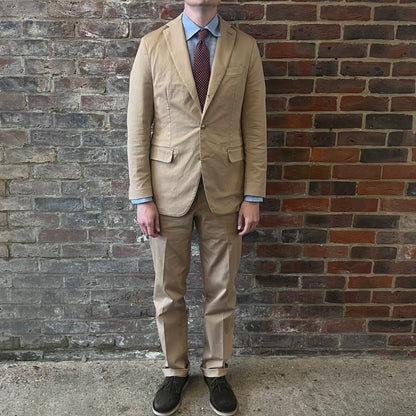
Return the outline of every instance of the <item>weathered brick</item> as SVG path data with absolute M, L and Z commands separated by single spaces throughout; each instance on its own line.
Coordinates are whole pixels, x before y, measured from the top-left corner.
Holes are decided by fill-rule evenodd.
M 370 20 L 371 12 L 371 7 L 365 6 L 354 6 L 336 5 L 334 6 L 322 6 L 320 12 L 320 18 L 326 20 L 335 20 L 344 21 L 348 20 L 355 21 L 366 21 Z
M 125 75 L 125 76 L 129 74 L 131 65 L 130 60 L 126 59 L 99 59 L 101 60 L 93 59 L 79 59 L 79 73 L 82 75 Z
M 6 149 L 5 155 L 6 159 L 9 163 L 19 163 L 28 162 L 37 163 L 54 162 L 56 159 L 56 154 L 55 149 L 28 147 L 15 149 L 15 148 Z
M 398 228 L 400 217 L 396 215 L 397 216 L 390 215 L 386 216 L 376 215 L 356 215 L 354 218 L 354 222 L 353 226 L 357 228 L 373 228 L 377 229 L 390 228 Z
M 287 132 L 286 137 L 286 146 L 291 147 L 331 147 L 335 145 L 335 141 L 336 137 L 335 133 L 331 132 Z
M 112 39 L 117 38 L 127 38 L 129 35 L 129 27 L 128 22 L 118 21 L 120 22 L 110 22 L 102 23 L 104 22 L 97 23 L 94 21 L 83 21 L 78 24 L 78 30 L 79 36 L 83 37 L 96 38 L 108 38 Z
M 341 110 L 346 111 L 366 111 L 364 110 L 373 111 L 384 111 L 384 112 L 388 110 L 389 102 L 388 98 L 367 96 L 347 96 L 341 98 Z
M 245 5 L 237 4 L 219 4 L 219 13 L 225 20 L 230 21 L 243 20 L 241 21 L 260 20 L 264 17 L 264 6 L 261 4 L 243 4 Z M 166 18 L 162 11 L 161 16 L 162 18 Z
M 360 93 L 364 91 L 365 87 L 365 81 L 361 80 L 349 79 L 317 79 L 315 87 L 315 92 L 320 93 Z
M 356 182 L 310 182 L 309 187 L 309 195 L 317 196 L 318 195 L 355 195 L 356 191 Z
M 394 39 L 394 26 L 390 25 L 346 25 L 344 28 L 344 40 L 371 39 L 383 39 L 390 40 Z
M 12 38 L 20 36 L 22 31 L 21 30 L 21 26 L 19 22 L 11 21 L 0 21 L 0 37 L 3 38 Z
M 361 58 L 366 57 L 367 53 L 367 45 L 360 43 L 354 44 L 342 42 L 339 43 L 335 42 L 322 42 L 319 47 L 318 54 L 318 58 Z
M 15 56 L 48 56 L 49 54 L 50 42 L 43 40 L 31 40 L 0 40 L 0 56 L 8 56 L 6 57 Z
M 40 113 L 30 112 L 2 112 L 0 115 L 0 124 L 2 127 L 21 128 L 49 128 L 52 124 L 52 118 L 51 114 Z
M 416 21 L 416 10 L 414 7 L 392 6 L 384 6 L 375 8 L 375 14 L 374 19 L 377 21 Z
M 282 243 L 309 243 L 319 244 L 327 242 L 327 232 L 323 230 L 303 229 L 286 229 L 282 231 Z
M 74 37 L 75 35 L 75 23 L 70 21 L 65 22 L 57 21 L 47 21 L 29 20 L 23 22 L 24 35 L 30 37 L 43 38 L 41 37 L 52 38 L 57 37 L 61 38 Z
M 361 128 L 362 124 L 362 116 L 353 114 L 316 114 L 315 119 L 314 126 L 317 128 L 328 128 L 332 129 L 345 128 Z
M 50 130 L 35 130 L 31 132 L 31 144 L 37 146 L 67 146 L 79 146 L 81 138 L 81 133 L 71 131 L 57 130 L 52 131 Z
M 59 164 L 51 164 L 43 164 L 34 166 L 33 171 L 33 177 L 40 179 L 76 179 L 80 178 L 81 174 L 81 170 L 79 164 L 65 164 L 67 165 Z
M 52 48 L 52 52 L 51 52 L 54 57 L 65 58 L 82 56 L 84 58 L 104 58 L 105 54 L 105 45 L 104 41 L 80 40 L 79 39 L 70 41 L 66 40 L 61 40 L 57 39 L 53 41 Z
M 58 75 L 72 75 L 76 73 L 75 63 L 73 60 L 63 59 L 34 59 L 30 58 L 25 60 L 25 70 L 26 74 L 33 75 L 43 75 L 47 74 Z
M 81 204 L 81 200 L 77 198 L 35 198 L 35 208 L 37 211 L 50 212 L 63 212 L 80 211 L 82 207 Z
M 7 58 L 9 57 L 2 58 L 0 55 L 0 74 L 3 75 L 12 75 L 16 74 L 21 73 L 23 72 L 22 67 L 22 62 L 20 58 Z
M 410 79 L 373 79 L 369 81 L 369 89 L 371 93 L 384 94 L 407 94 L 415 92 L 415 81 Z

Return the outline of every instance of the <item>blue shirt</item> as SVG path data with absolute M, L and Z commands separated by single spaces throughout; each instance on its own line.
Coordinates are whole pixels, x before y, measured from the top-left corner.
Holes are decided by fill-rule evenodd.
M 182 23 L 188 48 L 189 56 L 192 68 L 193 70 L 193 59 L 197 43 L 198 43 L 198 33 L 201 28 L 197 25 L 183 12 L 182 17 Z M 217 14 L 203 29 L 207 29 L 209 33 L 205 39 L 205 43 L 209 51 L 210 57 L 210 66 L 212 68 L 217 42 L 217 38 L 221 36 L 219 28 L 219 18 Z M 147 197 L 143 198 L 130 200 L 134 204 L 138 204 L 152 201 L 153 197 Z M 245 196 L 244 200 L 251 202 L 262 202 L 264 198 L 253 196 Z

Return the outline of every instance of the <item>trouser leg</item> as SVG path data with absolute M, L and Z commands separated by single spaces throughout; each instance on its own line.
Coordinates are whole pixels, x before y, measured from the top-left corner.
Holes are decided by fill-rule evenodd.
M 165 367 L 163 371 L 166 376 L 186 376 L 189 371 L 189 364 L 187 348 L 188 314 L 184 298 L 186 290 L 186 279 L 190 266 L 191 239 L 193 224 L 192 212 L 178 218 L 160 215 L 161 235 L 150 240 L 155 273 L 154 301 L 156 312 L 156 319 L 160 341 L 165 357 Z
M 234 213 L 220 216 L 213 214 L 209 209 L 204 192 L 201 192 L 197 201 L 195 212 L 195 219 L 199 235 L 200 253 L 203 272 L 205 303 L 204 307 L 205 341 L 201 367 L 203 374 L 208 377 L 217 377 L 225 375 L 227 371 L 227 360 L 231 357 L 232 351 L 234 324 L 234 312 L 236 301 L 235 278 L 238 271 L 241 255 L 241 238 L 237 233 L 237 224 L 238 214 Z

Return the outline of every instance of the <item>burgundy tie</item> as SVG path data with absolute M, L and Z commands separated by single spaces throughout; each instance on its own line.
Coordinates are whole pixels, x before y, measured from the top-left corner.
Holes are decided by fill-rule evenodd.
M 208 89 L 210 74 L 210 63 L 209 52 L 207 47 L 205 43 L 205 39 L 208 34 L 208 29 L 203 29 L 198 32 L 199 41 L 196 47 L 194 57 L 194 68 L 193 68 L 195 83 L 202 111 L 203 110 L 205 102 Z

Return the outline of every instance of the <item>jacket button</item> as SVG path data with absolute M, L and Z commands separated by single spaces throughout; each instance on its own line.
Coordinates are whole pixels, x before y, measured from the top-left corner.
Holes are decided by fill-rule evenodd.
M 204 124 L 203 125 L 202 123 L 201 128 L 203 131 L 206 127 L 206 125 Z

